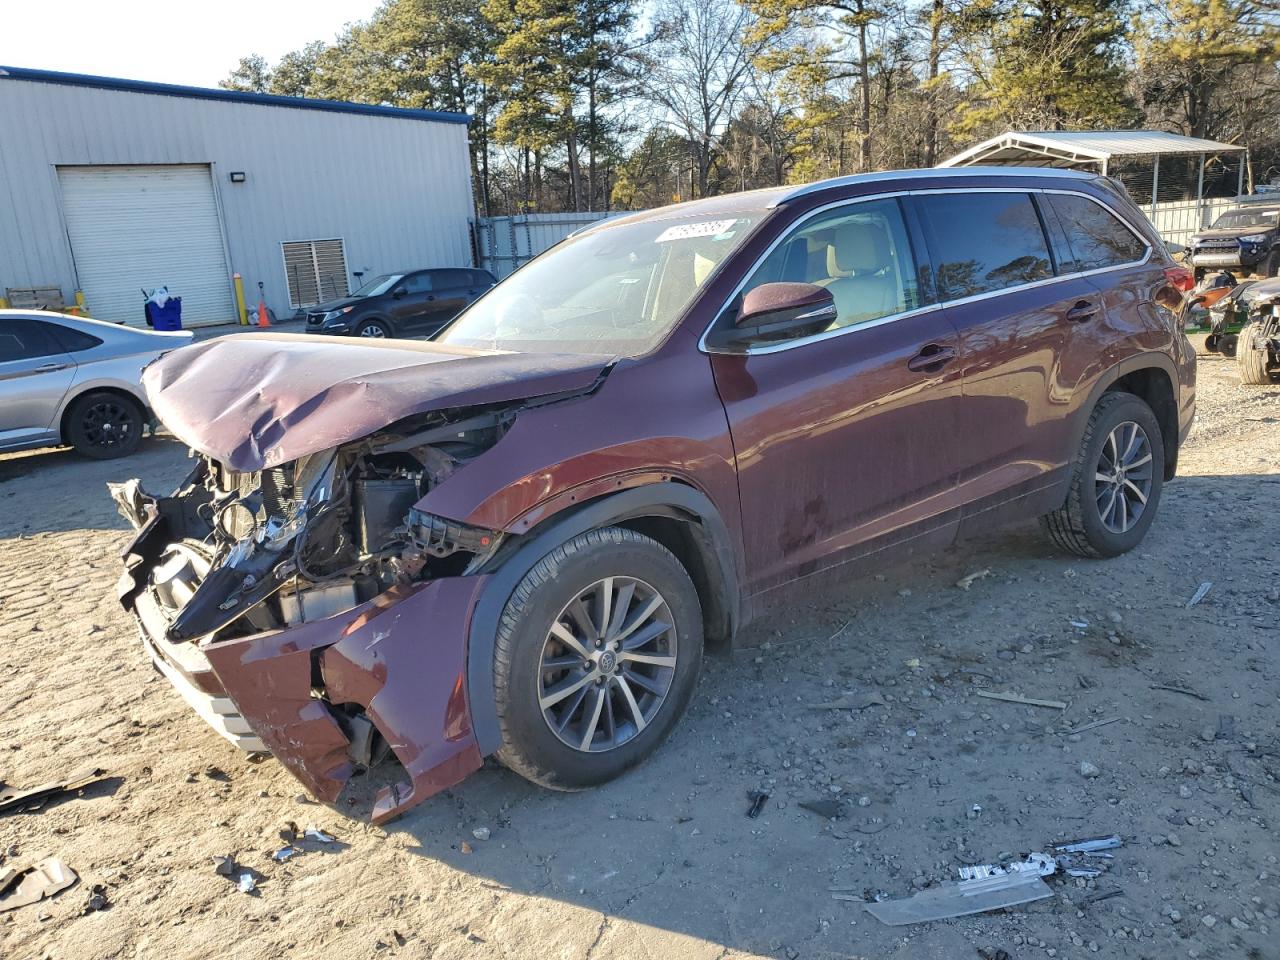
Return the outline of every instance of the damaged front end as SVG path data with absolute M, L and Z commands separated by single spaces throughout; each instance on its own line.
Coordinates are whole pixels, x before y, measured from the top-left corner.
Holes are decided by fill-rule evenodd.
M 431 489 L 497 442 L 514 416 L 502 408 L 414 416 L 379 433 L 254 472 L 239 472 L 210 456 L 198 454 L 194 468 L 175 494 L 151 497 L 136 480 L 110 486 L 121 512 L 139 532 L 122 553 L 126 569 L 118 588 L 122 603 L 136 615 L 147 651 L 158 668 L 214 728 L 244 750 L 272 752 L 320 800 L 334 802 L 353 773 L 391 755 L 403 766 L 408 779 L 381 792 L 372 814 L 378 823 L 460 780 L 482 765 L 466 702 L 466 645 L 472 610 L 487 577 L 480 570 L 500 547 L 503 534 L 444 520 L 420 509 Z

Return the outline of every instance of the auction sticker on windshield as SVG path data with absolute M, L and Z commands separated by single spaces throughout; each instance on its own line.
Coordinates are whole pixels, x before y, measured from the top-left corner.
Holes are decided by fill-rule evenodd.
M 653 241 L 659 243 L 701 237 L 716 236 L 724 233 L 737 222 L 736 218 L 727 220 L 719 220 L 677 225 L 667 228 Z

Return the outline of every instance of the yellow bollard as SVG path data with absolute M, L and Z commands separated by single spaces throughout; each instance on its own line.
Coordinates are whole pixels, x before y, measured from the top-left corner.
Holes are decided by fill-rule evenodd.
M 7 298 L 3 297 L 0 297 L 0 309 L 9 309 L 9 304 Z
M 240 325 L 248 326 L 248 317 L 242 279 L 240 273 L 234 273 L 233 279 Z
M 91 316 L 88 309 L 85 296 L 82 290 L 75 291 L 75 300 L 78 311 L 78 315 L 87 316 Z

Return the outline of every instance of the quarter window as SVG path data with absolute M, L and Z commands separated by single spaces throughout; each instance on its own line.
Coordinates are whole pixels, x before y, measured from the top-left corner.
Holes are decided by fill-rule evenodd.
M 940 298 L 948 300 L 959 299 L 1017 286 L 1053 277 L 1053 268 L 1044 231 L 1030 194 L 1017 192 L 975 192 L 962 193 L 925 194 L 918 197 L 919 208 L 927 228 L 936 284 Z
M 921 305 L 916 279 L 916 267 L 898 200 L 890 198 L 850 204 L 821 214 L 808 221 L 781 242 L 764 261 L 744 288 L 742 293 L 768 282 L 809 282 L 829 289 L 835 302 L 838 316 L 829 329 L 838 329 L 909 311 Z
M 1078 272 L 1140 261 L 1146 253 L 1146 244 L 1103 206 L 1083 196 L 1063 194 L 1042 194 L 1056 215 L 1066 237 L 1067 249 L 1059 253 L 1060 272 Z

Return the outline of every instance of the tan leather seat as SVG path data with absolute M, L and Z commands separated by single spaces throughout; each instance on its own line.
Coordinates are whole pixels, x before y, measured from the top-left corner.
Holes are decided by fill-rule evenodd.
M 890 236 L 880 224 L 868 222 L 845 223 L 834 230 L 827 251 L 827 279 L 816 281 L 831 291 L 839 317 L 832 327 L 841 327 L 893 314 L 901 310 L 897 279 L 886 269 L 890 264 Z

